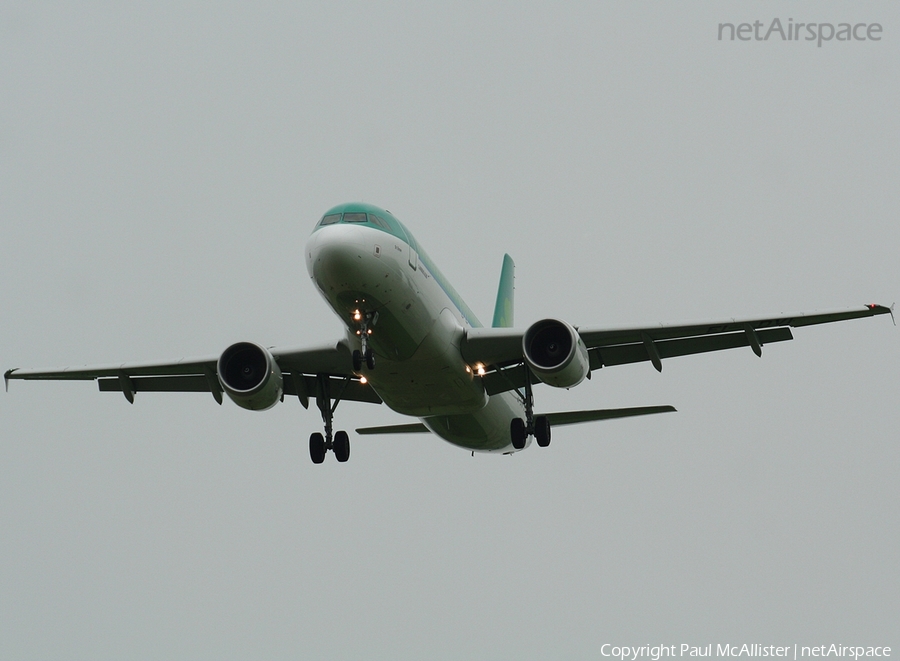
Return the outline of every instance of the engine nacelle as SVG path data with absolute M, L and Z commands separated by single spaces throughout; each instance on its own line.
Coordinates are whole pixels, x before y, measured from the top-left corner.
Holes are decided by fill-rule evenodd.
M 553 319 L 546 319 L 537 322 L 528 328 L 523 337 L 523 352 L 525 360 L 531 370 L 542 382 L 552 386 L 569 388 L 582 382 L 591 369 L 587 350 L 581 338 L 575 329 L 565 322 Z
M 273 406 L 283 398 L 283 378 L 281 370 L 268 350 L 253 343 L 241 342 L 232 345 L 223 352 L 217 363 L 218 378 L 222 388 L 237 405 L 250 410 L 265 410 Z

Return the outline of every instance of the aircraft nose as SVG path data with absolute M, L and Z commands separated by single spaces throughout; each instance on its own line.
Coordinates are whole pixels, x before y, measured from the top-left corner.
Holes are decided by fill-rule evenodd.
M 344 290 L 352 288 L 365 253 L 365 244 L 357 228 L 342 226 L 321 228 L 311 237 L 307 245 L 307 269 L 310 276 L 322 291 Z

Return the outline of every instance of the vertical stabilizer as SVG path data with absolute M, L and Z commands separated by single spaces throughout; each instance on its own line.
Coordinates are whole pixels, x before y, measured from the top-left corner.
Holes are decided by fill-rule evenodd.
M 511 257 L 506 253 L 504 256 L 494 313 L 493 317 L 492 326 L 496 328 L 501 327 L 508 328 L 513 326 L 514 314 L 514 273 L 515 265 Z

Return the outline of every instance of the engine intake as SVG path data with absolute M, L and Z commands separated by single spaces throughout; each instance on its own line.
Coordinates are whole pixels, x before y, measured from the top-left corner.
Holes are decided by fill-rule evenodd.
M 223 352 L 217 363 L 218 378 L 223 390 L 237 405 L 250 410 L 265 410 L 273 406 L 283 398 L 283 378 L 282 373 L 274 358 L 268 350 L 253 343 L 241 342 L 232 345 Z
M 565 322 L 553 319 L 546 319 L 537 322 L 528 328 L 523 337 L 523 352 L 526 362 L 531 370 L 542 382 L 552 386 L 568 388 L 580 384 L 588 374 L 590 366 L 587 350 L 581 338 L 575 329 Z

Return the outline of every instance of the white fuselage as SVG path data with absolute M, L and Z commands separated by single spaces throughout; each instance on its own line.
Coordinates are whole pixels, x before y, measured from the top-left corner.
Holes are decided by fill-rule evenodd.
M 524 416 L 524 407 L 515 393 L 487 396 L 474 367 L 466 364 L 460 353 L 460 343 L 471 322 L 435 276 L 408 243 L 393 235 L 371 227 L 337 224 L 318 228 L 311 236 L 306 247 L 306 264 L 311 279 L 345 326 L 351 347 L 360 348 L 359 324 L 354 319 L 355 311 L 378 313 L 368 338 L 377 358 L 375 369 L 360 369 L 373 389 L 390 408 L 402 414 L 416 416 L 434 433 L 452 443 L 475 451 L 514 452 L 510 439 L 510 420 Z

